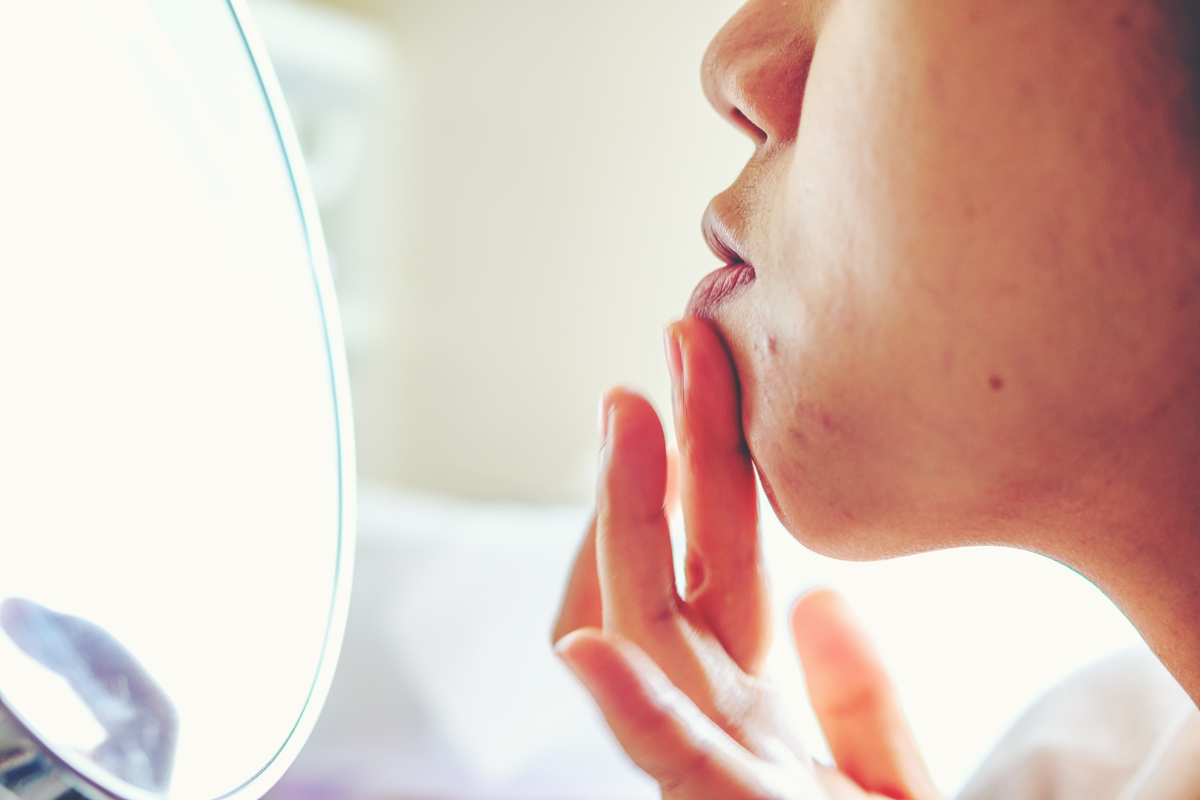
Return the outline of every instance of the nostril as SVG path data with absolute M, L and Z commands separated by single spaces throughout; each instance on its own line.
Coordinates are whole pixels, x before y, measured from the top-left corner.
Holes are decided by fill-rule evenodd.
M 765 144 L 769 138 L 766 132 L 742 112 L 740 108 L 734 107 L 730 114 L 730 118 L 734 125 L 747 134 L 759 144 Z

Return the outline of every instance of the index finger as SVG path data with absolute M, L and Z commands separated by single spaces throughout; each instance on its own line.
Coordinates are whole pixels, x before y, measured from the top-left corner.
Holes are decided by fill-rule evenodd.
M 673 379 L 676 432 L 680 456 L 680 488 L 687 538 L 687 603 L 704 617 L 731 657 L 746 672 L 755 673 L 760 669 L 770 643 L 770 608 L 758 534 L 757 492 L 752 459 L 742 431 L 739 387 L 731 358 L 714 330 L 697 318 L 686 318 L 667 328 L 666 341 Z

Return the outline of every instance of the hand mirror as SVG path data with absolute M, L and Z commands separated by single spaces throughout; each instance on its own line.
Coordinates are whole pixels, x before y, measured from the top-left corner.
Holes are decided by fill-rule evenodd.
M 319 226 L 275 81 L 239 0 L 54 0 L 5 4 L 0 14 L 0 276 L 0 543 L 0 796 L 28 800 L 256 799 L 278 778 L 300 748 L 324 699 L 341 639 L 352 558 L 353 459 L 343 352 Z

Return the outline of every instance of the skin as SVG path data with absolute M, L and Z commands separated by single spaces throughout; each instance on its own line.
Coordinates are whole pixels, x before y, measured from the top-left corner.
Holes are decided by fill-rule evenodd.
M 704 89 L 718 113 L 753 137 L 757 149 L 741 176 L 711 204 L 704 226 L 716 253 L 754 266 L 755 281 L 668 329 L 682 504 L 689 536 L 687 595 L 674 593 L 666 519 L 667 468 L 661 426 L 646 400 L 625 389 L 607 394 L 596 522 L 580 554 L 555 633 L 559 653 L 591 691 L 627 752 L 674 797 L 936 797 L 882 666 L 841 600 L 825 591 L 801 599 L 791 622 L 814 704 L 839 769 L 814 768 L 785 725 L 760 670 L 769 628 L 753 504 L 755 467 L 783 524 L 807 546 L 840 558 L 870 559 L 966 544 L 1003 544 L 1041 552 L 1082 572 L 1113 598 L 1195 700 L 1200 694 L 1200 375 L 1200 251 L 1197 122 L 1174 31 L 1155 3 L 1120 0 L 751 0 L 717 36 L 703 62 Z
M 1129 445 L 1192 422 L 1197 365 L 1194 185 L 1177 177 L 1193 172 L 1168 109 L 1187 90 L 1160 78 L 1178 71 L 1146 51 L 1166 33 L 1142 30 L 1163 24 L 1143 4 L 1132 31 L 1121 28 L 1117 3 L 1054 2 L 895 3 L 853 0 L 819 7 L 814 21 L 778 2 L 750 3 L 713 44 L 705 63 L 705 86 L 719 112 L 733 117 L 730 102 L 761 131 L 758 151 L 739 180 L 713 202 L 710 215 L 728 230 L 759 276 L 754 286 L 720 308 L 715 320 L 731 349 L 743 387 L 747 438 L 784 519 L 807 543 L 840 556 L 872 558 L 956 542 L 965 524 L 987 540 L 1003 537 L 1053 546 L 1031 527 L 1044 517 L 1057 532 L 1066 501 L 1091 500 L 1113 481 L 1127 482 Z M 815 48 L 770 63 L 787 76 L 808 74 L 802 89 L 788 93 L 756 91 L 752 81 L 787 83 L 753 64 L 760 54 L 744 37 L 807 24 L 817 25 Z

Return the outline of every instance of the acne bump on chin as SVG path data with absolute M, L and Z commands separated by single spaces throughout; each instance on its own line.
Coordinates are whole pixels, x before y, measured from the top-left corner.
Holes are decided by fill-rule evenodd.
M 989 379 L 989 386 L 994 391 L 1001 391 L 1004 387 L 1004 381 L 1002 377 L 998 375 L 991 375 Z

